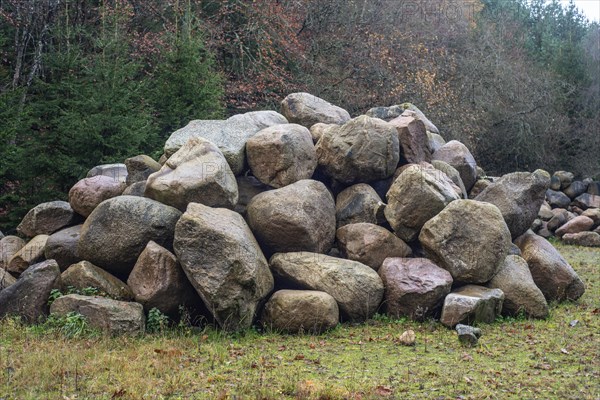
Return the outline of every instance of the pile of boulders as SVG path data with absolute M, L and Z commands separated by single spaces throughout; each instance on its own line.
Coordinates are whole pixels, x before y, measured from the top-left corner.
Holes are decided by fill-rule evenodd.
M 558 171 L 553 174 L 550 187 L 546 193 L 546 199 L 539 211 L 538 217 L 532 224 L 532 230 L 542 237 L 548 238 L 553 236 L 569 244 L 591 247 L 600 247 L 600 182 L 591 179 L 575 180 L 572 172 Z
M 40 204 L 29 212 L 17 228 L 19 236 L 5 236 L 0 242 L 0 316 L 17 315 L 34 323 L 49 314 L 81 313 L 92 326 L 114 333 L 143 331 L 145 317 L 154 307 L 175 320 L 186 310 L 186 316 L 214 323 L 227 330 L 244 329 L 257 323 L 267 328 L 291 332 L 321 332 L 343 321 L 364 321 L 378 312 L 420 320 L 437 317 L 445 326 L 494 321 L 499 314 L 546 318 L 549 301 L 577 300 L 584 292 L 584 283 L 550 243 L 529 229 L 544 208 L 544 198 L 553 180 L 546 171 L 517 172 L 489 181 L 465 145 L 455 140 L 446 143 L 435 125 L 412 103 L 374 109 L 353 119 L 346 111 L 308 93 L 293 93 L 283 100 L 280 114 L 273 111 L 251 112 L 216 121 L 194 121 L 170 135 L 159 162 L 141 154 L 123 163 L 95 167 L 70 190 L 69 200 Z M 47 304 L 53 288 L 72 293 Z M 84 291 L 94 287 L 99 297 Z

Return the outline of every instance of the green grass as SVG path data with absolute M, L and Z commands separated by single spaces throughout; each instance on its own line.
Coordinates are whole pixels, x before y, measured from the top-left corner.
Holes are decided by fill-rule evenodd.
M 376 399 L 381 398 L 458 399 L 599 399 L 600 393 L 600 250 L 557 245 L 586 283 L 587 291 L 578 302 L 552 305 L 550 318 L 541 321 L 522 318 L 500 319 L 495 324 L 481 325 L 483 335 L 477 348 L 465 348 L 460 345 L 454 332 L 433 321 L 421 323 L 379 317 L 362 325 L 342 325 L 320 336 L 294 336 L 250 331 L 232 336 L 208 328 L 198 333 L 183 329 L 137 337 L 111 337 L 88 335 L 67 338 L 62 330 L 26 327 L 13 320 L 0 321 L 0 399 L 280 399 Z M 396 340 L 407 329 L 414 329 L 417 339 L 416 347 L 404 347 Z M 572 320 L 579 320 L 574 327 L 569 326 Z

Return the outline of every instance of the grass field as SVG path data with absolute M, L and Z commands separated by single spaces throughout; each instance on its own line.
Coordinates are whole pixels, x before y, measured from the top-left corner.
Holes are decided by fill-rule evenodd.
M 460 345 L 454 332 L 434 322 L 391 321 L 382 316 L 362 325 L 342 325 L 320 336 L 290 336 L 252 331 L 231 336 L 211 329 L 198 332 L 181 329 L 134 338 L 86 335 L 70 339 L 55 330 L 37 327 L 26 327 L 13 320 L 0 321 L 0 399 L 280 399 L 406 399 L 600 399 L 600 250 L 556 245 L 586 283 L 587 291 L 578 302 L 552 305 L 550 318 L 542 321 L 523 319 L 502 319 L 491 325 L 480 325 L 484 333 L 477 348 L 465 348 Z M 414 329 L 417 340 L 416 347 L 399 345 L 398 338 L 406 329 Z

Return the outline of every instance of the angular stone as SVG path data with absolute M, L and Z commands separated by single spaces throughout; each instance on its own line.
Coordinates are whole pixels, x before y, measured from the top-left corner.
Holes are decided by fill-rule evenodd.
M 161 169 L 161 164 L 160 164 L 150 157 L 146 155 L 137 155 L 139 156 L 132 157 L 125 160 L 125 164 L 128 172 L 126 180 L 127 185 L 129 186 L 137 182 L 145 182 L 152 173 L 156 172 Z
M 363 321 L 371 317 L 377 310 L 383 297 L 384 289 L 380 276 L 373 269 L 359 262 L 332 257 L 316 253 L 300 252 L 275 254 L 270 260 L 269 264 L 277 281 L 285 287 L 291 288 L 323 291 L 334 297 L 338 304 L 342 318 L 354 321 Z
M 563 235 L 562 239 L 565 244 L 582 246 L 589 247 L 600 247 L 600 235 L 596 232 L 581 232 L 577 233 L 568 233 Z
M 475 200 L 489 203 L 498 207 L 511 233 L 512 238 L 516 238 L 528 230 L 537 216 L 539 210 L 544 200 L 546 191 L 550 183 L 550 175 L 545 171 L 541 170 L 537 170 L 533 173 L 523 172 L 518 172 L 507 174 L 495 181 L 476 197 Z
M 455 140 L 452 140 L 437 150 L 432 156 L 432 160 L 440 160 L 449 164 L 457 170 L 460 174 L 463 182 L 467 191 L 470 191 L 477 179 L 477 165 L 474 158 L 466 146 L 460 142 Z
M 570 233 L 577 233 L 591 230 L 594 225 L 594 221 L 590 218 L 586 216 L 578 216 L 568 221 L 555 231 L 556 236 L 561 237 L 565 234 Z
M 458 335 L 459 341 L 464 345 L 469 347 L 473 347 L 477 345 L 478 340 L 481 336 L 481 331 L 479 328 L 475 328 L 468 325 L 457 324 L 455 328 Z
M 7 264 L 6 269 L 10 272 L 16 275 L 20 274 L 32 265 L 44 260 L 44 251 L 46 243 L 49 237 L 48 235 L 37 235 L 16 253 L 12 257 Z
M 214 144 L 220 149 L 234 174 L 238 175 L 243 172 L 245 161 L 245 147 L 247 140 L 259 131 L 270 126 L 288 123 L 287 119 L 282 115 L 274 111 L 256 111 L 235 115 L 226 120 L 192 120 L 184 127 L 172 133 L 165 144 L 164 151 L 167 157 L 171 156 L 192 138 L 203 138 Z
M 256 240 L 243 218 L 233 211 L 226 209 L 216 209 L 192 202 L 177 224 L 174 243 L 175 253 L 185 273 L 219 324 L 226 330 L 237 330 L 250 327 L 259 303 L 272 291 L 274 282 L 266 260 Z
M 487 287 L 492 288 L 501 289 L 505 296 L 501 314 L 515 316 L 522 312 L 527 316 L 535 318 L 546 318 L 548 315 L 548 306 L 544 296 L 533 280 L 527 262 L 519 256 L 513 255 L 508 255 L 497 274 L 488 282 Z
M 568 214 L 567 210 L 559 208 L 555 208 L 557 209 L 552 209 L 553 216 L 548 222 L 547 227 L 550 231 L 554 231 L 564 224 L 568 221 Z
M 502 215 L 496 206 L 486 203 L 470 200 L 456 200 L 451 203 L 441 212 L 424 225 L 419 238 L 427 256 L 439 266 L 449 271 L 456 282 L 469 283 L 484 283 L 488 281 L 497 273 L 510 249 L 511 245 L 511 236 Z
M 405 110 L 399 105 L 395 105 L 388 107 L 380 107 L 382 106 L 371 108 L 364 114 L 372 118 L 376 118 L 381 119 L 388 122 L 400 116 Z
M 154 242 L 150 241 L 138 259 L 126 282 L 133 293 L 135 301 L 143 305 L 146 312 L 154 308 L 173 318 L 179 317 L 179 307 L 183 306 L 187 309 L 197 310 L 205 308 L 195 289 L 189 281 L 174 254 Z
M 0 269 L 0 291 L 1 291 L 16 282 L 16 280 L 9 272 L 4 269 Z
M 23 272 L 17 281 L 11 285 L 0 291 L 0 319 L 6 316 L 20 316 L 23 321 L 35 323 L 48 314 L 48 299 L 52 290 L 60 287 L 60 271 L 57 264 L 54 260 L 49 260 L 33 265 Z
M 427 131 L 428 143 L 428 148 L 431 154 L 435 153 L 441 147 L 446 144 L 446 142 L 442 136 L 438 134 L 433 133 L 429 131 Z
M 78 221 L 80 217 L 75 213 L 68 202 L 62 201 L 54 201 L 40 204 L 29 211 L 23 219 L 17 228 L 18 233 L 31 238 L 40 234 L 49 235 L 57 231 L 66 226 L 72 225 Z
M 591 195 L 593 195 L 600 196 L 600 182 L 596 181 L 593 181 L 588 184 L 587 193 Z
M 335 204 L 336 214 L 336 223 L 338 228 L 348 224 L 361 223 L 368 223 L 377 224 L 386 220 L 383 212 L 385 205 L 374 189 L 368 184 L 361 183 L 349 187 L 345 189 L 337 195 Z
M 593 195 L 588 193 L 584 193 L 576 198 L 573 202 L 573 204 L 580 208 L 584 210 L 590 208 L 600 208 L 600 195 Z
M 69 202 L 72 208 L 79 214 L 87 218 L 97 206 L 105 200 L 121 195 L 126 187 L 125 183 L 107 176 L 101 175 L 81 179 L 69 190 Z
M 405 169 L 393 183 L 387 194 L 388 203 L 384 211 L 385 216 L 397 236 L 407 242 L 415 240 L 424 224 L 444 209 L 450 203 L 461 198 L 454 189 L 452 181 L 442 172 L 427 164 L 422 165 L 412 165 Z
M 212 143 L 202 138 L 192 138 L 177 151 L 169 158 L 159 171 L 154 173 L 148 177 L 144 196 L 184 211 L 189 203 L 199 203 L 213 207 L 233 208 L 238 200 L 238 190 L 235 177 L 219 148 Z
M 503 304 L 504 296 L 503 292 L 499 289 L 489 289 L 481 286 L 473 285 L 466 285 L 454 291 L 446 296 L 442 310 L 441 323 L 449 327 L 453 327 L 459 324 L 488 323 L 492 323 L 501 312 Z
M 322 182 L 311 180 L 302 180 L 285 187 L 261 193 L 254 197 L 247 208 L 247 220 L 258 241 L 268 253 L 295 251 L 308 251 L 325 253 L 331 249 L 335 236 L 335 205 L 332 196 Z
M 261 319 L 263 326 L 272 330 L 293 333 L 304 333 L 319 334 L 327 330 L 336 327 L 339 321 L 339 310 L 336 300 L 330 295 L 322 291 L 302 290 L 280 290 L 275 292 L 266 304 Z
M 570 198 L 562 192 L 558 191 L 554 191 L 549 188 L 546 192 L 546 199 L 552 208 L 567 208 L 571 202 Z
M 573 181 L 570 185 L 563 190 L 563 194 L 564 192 L 569 198 L 574 199 L 578 196 L 586 192 L 588 186 L 589 185 L 581 181 Z
M 172 248 L 175 225 L 182 214 L 179 210 L 147 198 L 130 196 L 119 196 L 103 202 L 93 211 L 82 227 L 78 249 L 79 256 L 121 278 L 126 278 L 133 267 L 137 259 L 151 239 L 167 249 Z
M 101 297 L 84 296 L 75 294 L 60 297 L 53 302 L 50 308 L 51 314 L 59 316 L 65 316 L 72 312 L 80 314 L 85 318 L 87 324 L 92 328 L 100 330 L 111 335 L 131 335 L 142 334 L 145 330 L 145 316 L 141 304 L 137 303 L 120 301 Z
M 82 261 L 68 267 L 61 275 L 62 283 L 65 288 L 71 286 L 77 289 L 93 288 L 97 289 L 100 293 L 116 300 L 133 300 L 133 294 L 129 287 L 122 281 L 109 273 L 87 261 Z
M 368 117 L 363 115 L 346 122 L 343 126 L 326 130 L 317 144 L 316 149 L 319 165 L 328 176 L 346 184 L 375 181 L 392 176 L 399 161 L 399 145 L 398 134 L 394 126 L 382 120 Z
M 337 106 L 333 105 L 325 100 L 308 93 L 292 93 L 285 98 L 281 103 L 281 113 L 288 119 L 290 123 L 296 123 L 309 128 L 317 123 L 336 124 L 342 124 L 350 120 L 350 116 L 347 111 Z
M 54 259 L 58 264 L 61 271 L 65 270 L 71 265 L 81 261 L 77 249 L 81 231 L 83 225 L 77 225 L 72 227 L 61 230 L 49 236 L 44 249 L 44 255 L 46 259 Z
M 6 269 L 9 262 L 14 255 L 25 246 L 26 242 L 22 239 L 16 236 L 9 235 L 4 237 L 0 240 L 0 269 Z
M 396 128 L 400 144 L 400 161 L 404 163 L 410 163 L 431 162 L 431 154 L 428 147 L 428 139 L 424 123 L 418 119 L 413 111 L 407 110 L 403 114 L 388 122 Z
M 127 176 L 127 168 L 125 164 L 119 163 L 113 164 L 105 164 L 94 167 L 87 172 L 86 178 L 89 178 L 97 176 L 104 176 L 109 177 L 121 183 L 125 183 Z
M 564 259 L 556 249 L 546 240 L 530 231 L 529 231 L 515 240 L 515 242 L 520 248 L 522 252 L 522 256 L 528 264 L 533 279 L 536 285 L 542 292 L 547 301 L 577 300 L 585 291 L 585 286 L 574 270 Z
M 468 194 L 460 176 L 459 172 L 453 167 L 447 163 L 443 161 L 438 160 L 434 160 L 430 163 L 434 168 L 442 172 L 451 179 L 454 184 L 459 188 L 461 197 L 464 199 L 468 199 Z
M 407 102 L 400 105 L 404 110 L 409 110 L 415 113 L 416 117 L 424 123 L 427 131 L 431 132 L 435 134 L 439 134 L 440 133 L 438 129 L 426 116 L 418 107 L 411 103 Z
M 343 226 L 337 230 L 336 235 L 338 243 L 339 249 L 345 258 L 363 263 L 377 271 L 387 257 L 409 257 L 412 253 L 411 248 L 403 241 L 384 228 L 380 226 L 369 223 L 357 223 Z
M 406 316 L 416 320 L 423 320 L 427 317 L 433 315 L 441 307 L 444 297 L 450 292 L 453 280 L 449 272 L 439 267 L 429 260 L 424 258 L 386 258 L 378 273 L 382 279 L 385 289 L 384 304 L 388 315 L 397 318 Z
M 252 173 L 262 182 L 275 188 L 279 188 L 301 180 L 311 178 L 317 166 L 317 156 L 309 130 L 301 125 L 293 124 L 285 124 L 265 128 L 249 139 L 246 145 L 246 153 Z

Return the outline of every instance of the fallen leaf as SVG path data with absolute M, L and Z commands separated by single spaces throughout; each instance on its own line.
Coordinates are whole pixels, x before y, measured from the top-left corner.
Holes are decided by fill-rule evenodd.
M 294 360 L 302 360 L 306 357 L 302 354 L 297 354 L 294 358 Z
M 566 354 L 570 354 L 569 351 L 564 348 L 561 348 L 561 353 Z
M 473 361 L 473 357 L 469 354 L 467 353 L 463 353 L 461 359 L 463 361 Z
M 569 324 L 570 327 L 574 327 L 580 322 L 577 320 L 572 320 Z
M 393 392 L 391 388 L 387 386 L 380 385 L 375 388 L 375 394 L 378 396 L 382 396 L 384 397 L 391 396 Z

